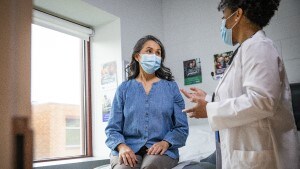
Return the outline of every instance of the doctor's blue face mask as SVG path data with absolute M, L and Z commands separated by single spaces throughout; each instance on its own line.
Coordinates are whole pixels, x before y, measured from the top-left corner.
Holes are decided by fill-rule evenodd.
M 152 74 L 157 70 L 160 68 L 161 62 L 161 57 L 158 56 L 154 54 L 140 54 L 141 58 L 140 62 L 141 66 L 146 73 L 148 74 Z
M 227 44 L 233 46 L 232 37 L 232 29 L 236 26 L 237 22 L 231 27 L 233 28 L 227 29 L 226 26 L 226 21 L 234 15 L 237 11 L 235 11 L 235 12 L 231 14 L 228 18 L 222 20 L 221 29 L 220 28 L 221 37 L 225 44 Z

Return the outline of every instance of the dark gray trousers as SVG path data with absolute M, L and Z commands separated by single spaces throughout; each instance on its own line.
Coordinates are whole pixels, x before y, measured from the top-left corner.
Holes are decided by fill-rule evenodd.
M 138 160 L 138 162 L 135 167 L 132 168 L 123 164 L 119 164 L 119 157 L 117 156 L 110 156 L 111 158 L 110 160 L 112 169 L 170 169 L 174 167 L 178 164 L 178 159 L 174 159 L 166 155 L 149 155 L 145 154 L 143 157 L 139 155 L 136 155 Z

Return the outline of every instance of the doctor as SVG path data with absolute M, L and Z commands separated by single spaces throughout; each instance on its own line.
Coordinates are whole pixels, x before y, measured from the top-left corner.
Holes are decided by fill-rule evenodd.
M 221 29 L 221 37 L 226 44 L 233 45 L 240 44 L 230 65 L 225 72 L 216 89 L 214 95 L 214 102 L 212 102 L 208 95 L 200 89 L 191 88 L 194 94 L 184 90 L 181 90 L 183 94 L 193 102 L 196 103 L 194 107 L 184 110 L 190 117 L 199 118 L 208 118 L 209 124 L 214 131 L 219 131 L 218 139 L 221 150 L 222 168 L 227 169 L 244 169 L 248 168 L 263 169 L 296 169 L 300 168 L 299 143 L 292 110 L 290 89 L 282 58 L 276 50 L 272 41 L 267 37 L 262 29 L 268 24 L 274 13 L 278 8 L 280 0 L 221 0 L 218 9 L 223 11 L 223 19 Z

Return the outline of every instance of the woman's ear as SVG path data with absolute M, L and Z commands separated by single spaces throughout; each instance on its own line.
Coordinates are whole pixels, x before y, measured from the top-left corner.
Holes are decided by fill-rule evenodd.
M 134 57 L 137 62 L 139 62 L 140 55 L 138 54 L 140 53 L 136 53 Z

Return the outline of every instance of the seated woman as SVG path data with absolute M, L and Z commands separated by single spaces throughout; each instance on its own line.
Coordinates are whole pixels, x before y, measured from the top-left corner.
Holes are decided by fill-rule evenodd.
M 130 75 L 127 81 L 123 82 L 118 88 L 115 95 L 108 124 L 105 130 L 107 137 L 106 144 L 112 150 L 111 155 L 111 165 L 112 169 L 142 168 L 155 169 L 169 169 L 177 165 L 179 157 L 178 148 L 184 146 L 188 135 L 188 124 L 186 114 L 181 112 L 185 106 L 177 84 L 173 80 L 171 70 L 163 65 L 165 58 L 165 52 L 163 44 L 155 37 L 149 35 L 140 39 L 135 46 L 132 55 L 132 59 L 129 67 L 130 71 Z

